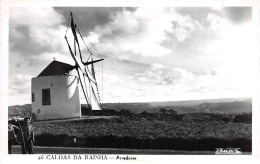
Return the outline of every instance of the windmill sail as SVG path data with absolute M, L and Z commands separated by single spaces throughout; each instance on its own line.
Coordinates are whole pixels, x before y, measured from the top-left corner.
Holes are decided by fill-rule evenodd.
M 97 99 L 96 95 L 95 95 L 93 87 L 91 85 L 91 104 L 92 110 L 101 110 L 101 108 Z
M 88 105 L 89 104 L 92 110 L 101 110 L 100 104 L 100 100 L 98 88 L 95 75 L 94 67 L 94 63 L 104 60 L 102 59 L 101 59 L 93 61 L 92 53 L 90 51 L 88 47 L 87 48 L 91 54 L 89 58 L 91 61 L 84 62 L 82 57 L 81 50 L 78 37 L 77 38 L 77 34 L 80 36 L 85 45 L 86 45 L 73 17 L 72 13 L 71 12 L 70 18 L 70 22 L 71 31 L 73 35 L 74 45 L 74 52 L 73 52 L 65 34 L 65 38 L 68 45 L 70 53 L 72 57 L 75 62 L 75 67 L 77 71 L 79 80 L 81 85 L 82 91 L 84 95 Z M 77 48 L 79 56 L 80 57 L 76 56 L 77 52 Z M 66 33 L 67 35 L 67 30 Z
M 91 90 L 90 95 L 91 93 L 90 98 L 92 109 L 93 110 L 101 110 L 99 101 L 98 97 L 99 99 L 99 94 L 97 90 L 97 84 L 92 82 L 91 80 L 90 85 Z M 93 61 L 93 57 L 92 56 L 90 57 L 92 64 L 89 65 L 91 73 L 94 79 L 96 80 L 95 74 Z

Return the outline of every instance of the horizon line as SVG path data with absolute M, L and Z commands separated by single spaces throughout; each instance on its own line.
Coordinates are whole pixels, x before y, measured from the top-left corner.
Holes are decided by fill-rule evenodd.
M 200 99 L 190 99 L 180 100 L 164 101 L 151 101 L 135 102 L 109 102 L 101 103 L 101 105 L 104 104 L 113 104 L 128 103 L 155 103 L 170 102 L 176 102 L 191 101 L 200 101 L 205 100 L 203 101 L 212 100 L 227 99 L 251 99 L 252 101 L 252 97 L 229 97 L 225 98 L 216 98 Z M 8 104 L 8 108 L 10 106 L 19 106 L 31 104 L 33 103 L 27 103 L 25 104 L 9 105 Z M 88 105 L 86 104 L 79 104 L 82 105 Z

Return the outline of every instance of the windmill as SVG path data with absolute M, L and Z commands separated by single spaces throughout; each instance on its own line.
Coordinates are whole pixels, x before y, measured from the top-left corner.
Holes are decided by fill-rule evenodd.
M 75 63 L 75 68 L 77 72 L 80 83 L 85 99 L 91 110 L 101 110 L 100 103 L 101 102 L 100 98 L 99 91 L 95 75 L 94 64 L 94 63 L 102 61 L 103 59 L 101 58 L 97 60 L 93 60 L 93 54 L 85 43 L 83 38 L 73 16 L 72 12 L 71 11 L 68 26 L 71 25 L 70 26 L 72 34 L 73 34 L 74 46 L 73 51 L 68 41 L 67 36 L 68 27 L 67 28 L 65 36 L 64 36 L 68 46 L 71 56 L 73 59 Z M 84 62 L 83 59 L 81 48 L 79 43 L 78 34 L 90 54 L 88 57 L 87 61 Z M 98 53 L 99 57 L 101 56 Z M 93 43 L 92 46 L 94 46 Z M 95 47 L 94 48 L 96 51 Z
M 103 60 L 91 42 L 92 47 L 89 47 L 86 45 L 84 40 L 76 23 L 71 12 L 68 26 L 65 35 L 65 39 L 71 56 L 75 64 L 69 64 L 63 61 L 61 61 L 55 58 L 37 77 L 32 78 L 31 84 L 32 102 L 32 112 L 35 116 L 36 120 L 40 120 L 61 119 L 70 118 L 81 117 L 81 109 L 80 94 L 79 90 L 81 89 L 84 95 L 86 102 L 91 110 L 101 110 L 100 104 L 101 100 L 98 87 L 97 80 L 95 73 L 94 64 Z M 94 49 L 96 51 L 94 55 L 90 50 L 90 48 Z M 87 48 L 85 51 L 82 47 L 83 43 Z M 76 70 L 76 75 L 70 73 L 74 70 Z M 69 28 L 71 29 L 71 33 L 67 33 Z M 68 40 L 67 34 L 71 36 Z M 72 44 L 68 42 L 73 40 Z M 73 44 L 73 47 L 70 46 Z M 102 68 L 103 70 L 103 63 Z

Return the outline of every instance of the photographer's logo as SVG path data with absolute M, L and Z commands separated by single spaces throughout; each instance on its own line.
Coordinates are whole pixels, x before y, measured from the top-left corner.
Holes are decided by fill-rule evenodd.
M 216 150 L 215 154 L 234 154 L 232 155 L 242 154 L 242 151 L 241 153 L 240 148 L 216 148 Z

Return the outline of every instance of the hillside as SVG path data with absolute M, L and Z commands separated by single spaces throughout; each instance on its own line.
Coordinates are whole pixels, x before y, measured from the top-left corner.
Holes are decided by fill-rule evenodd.
M 21 105 L 9 106 L 8 109 L 8 113 L 9 117 L 16 116 L 20 116 L 20 117 L 24 116 L 28 116 L 31 112 L 31 104 L 24 104 L 26 105 Z

